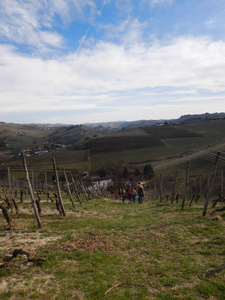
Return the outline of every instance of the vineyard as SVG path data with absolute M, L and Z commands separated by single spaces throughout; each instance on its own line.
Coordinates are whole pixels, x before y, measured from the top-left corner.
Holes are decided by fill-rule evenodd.
M 140 135 L 136 136 L 120 136 L 122 137 L 115 136 L 105 137 L 93 139 L 85 143 L 84 149 L 86 150 L 89 149 L 91 154 L 109 152 L 119 151 L 123 150 L 132 149 L 141 149 L 149 147 L 158 146 L 162 144 L 160 140 L 153 136 L 147 135 Z
M 225 245 L 225 212 L 224 183 L 225 145 L 222 136 L 217 134 L 217 143 L 203 147 L 205 141 L 211 142 L 213 135 L 192 134 L 171 129 L 163 134 L 153 134 L 140 129 L 141 134 L 131 137 L 129 131 L 91 140 L 82 145 L 83 149 L 65 149 L 36 156 L 26 156 L 23 151 L 21 157 L 0 165 L 0 212 L 0 291 L 1 299 L 155 299 L 224 299 Z M 144 202 L 140 205 L 136 202 L 129 205 L 114 197 L 118 188 L 126 187 L 129 182 L 135 188 L 138 181 L 143 181 L 145 192 Z M 114 176 L 109 186 L 100 185 L 101 178 L 96 177 L 94 171 L 103 168 L 110 171 L 109 175 L 117 174 L 126 166 L 128 170 L 128 177 Z M 136 167 L 140 169 L 151 162 L 154 172 L 148 179 L 141 173 L 137 176 L 133 175 Z M 181 139 L 190 140 L 199 139 L 192 149 L 188 143 L 178 148 Z M 172 140 L 176 140 L 176 146 L 169 145 Z M 136 139 L 140 148 L 133 144 Z M 106 140 L 110 145 L 105 145 Z M 155 132 L 160 129 L 154 128 Z
M 73 189 L 74 207 L 71 201 L 67 190 L 61 189 L 61 193 L 65 214 L 58 209 L 56 205 L 57 199 L 49 188 L 49 198 L 45 192 L 38 194 L 41 227 L 37 224 L 29 195 L 24 193 L 22 202 L 19 195 L 16 196 L 17 210 L 13 205 L 13 212 L 9 209 L 10 225 L 1 215 L 0 232 L 1 236 L 0 249 L 0 291 L 1 299 L 132 299 L 171 299 L 175 298 L 192 299 L 223 299 L 225 286 L 224 282 L 224 244 L 225 214 L 218 210 L 223 207 L 221 202 L 212 207 L 212 202 L 208 208 L 206 217 L 202 217 L 205 199 L 197 199 L 190 205 L 190 198 L 186 199 L 184 209 L 181 209 L 182 199 L 178 198 L 171 203 L 171 198 L 161 197 L 156 184 L 155 190 L 146 189 L 144 204 L 124 204 L 109 194 L 90 194 L 87 198 L 76 177 L 76 185 L 79 189 L 80 202 Z M 177 189 L 181 182 L 181 178 L 177 179 Z

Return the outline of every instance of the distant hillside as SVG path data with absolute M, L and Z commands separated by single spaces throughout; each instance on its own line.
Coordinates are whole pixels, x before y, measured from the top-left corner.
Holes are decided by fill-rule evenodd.
M 96 128 L 91 128 L 87 126 L 83 125 L 71 125 L 73 126 L 68 126 L 58 127 L 54 132 L 50 134 L 48 139 L 50 144 L 51 143 L 58 144 L 73 145 L 79 143 L 83 141 L 91 138 L 100 136 L 105 133 L 107 133 L 107 131 L 98 129 Z
M 225 118 L 225 113 L 212 113 L 214 114 L 205 113 L 205 114 L 187 115 L 181 116 L 177 121 L 181 124 L 188 124 L 198 122 L 202 122 L 208 120 L 217 120 Z
M 55 128 L 37 124 L 22 124 L 6 123 L 0 122 L 0 150 L 10 149 L 12 150 L 23 149 L 42 146 L 48 143 L 48 138 L 51 133 L 54 132 Z
M 156 125 L 158 123 L 163 123 L 167 120 L 162 119 L 164 120 L 147 120 L 129 121 L 131 122 L 125 121 L 111 122 L 93 123 L 86 123 L 87 126 L 93 128 L 100 129 L 104 129 L 112 132 L 121 130 L 138 128 L 140 127 Z
M 156 125 L 160 125 L 165 123 L 172 124 L 187 124 L 199 122 L 203 122 L 207 120 L 214 120 L 221 119 L 225 118 L 225 113 L 221 112 L 222 113 L 218 113 L 208 114 L 210 113 L 191 115 L 184 115 L 177 119 L 169 119 L 151 120 L 147 120 L 129 121 L 131 122 L 125 121 L 113 122 L 91 123 L 90 123 L 85 124 L 89 127 L 99 129 L 105 129 L 109 131 L 117 131 L 121 130 L 128 129 L 143 127 Z
M 141 149 L 156 146 L 163 145 L 159 138 L 151 134 L 146 132 L 146 133 L 140 130 L 135 132 L 135 134 L 133 130 L 129 130 L 123 133 L 114 135 L 113 134 L 93 139 L 87 141 L 83 144 L 82 149 L 89 150 L 92 154 L 96 153 L 111 152 L 134 149 Z
M 161 126 L 157 127 L 158 126 L 145 127 L 143 128 L 146 132 L 151 134 L 160 139 L 183 138 L 203 136 L 199 133 L 197 133 L 192 131 L 188 131 L 180 127 L 179 127 L 172 125 L 163 125 L 165 126 Z
M 44 145 L 59 144 L 73 145 L 73 147 L 64 148 L 60 151 L 54 151 L 54 148 L 48 149 L 55 152 L 46 153 L 44 150 L 42 155 L 31 155 L 28 160 L 29 166 L 48 169 L 52 167 L 51 158 L 53 154 L 57 159 L 57 166 L 86 172 L 89 171 L 96 175 L 102 168 L 111 176 L 116 176 L 122 174 L 125 165 L 132 175 L 137 168 L 141 171 L 145 165 L 150 163 L 155 170 L 167 169 L 171 172 L 172 168 L 178 166 L 185 171 L 187 160 L 192 159 L 192 166 L 205 171 L 206 169 L 203 157 L 207 154 L 206 159 L 210 158 L 213 163 L 215 156 L 209 157 L 211 152 L 215 152 L 218 149 L 224 149 L 225 141 L 225 119 L 186 124 L 155 126 L 148 126 L 131 129 L 109 132 L 104 130 L 91 128 L 82 125 L 74 126 L 47 127 L 13 125 L 1 124 L 1 137 L 11 142 L 14 140 L 15 145 L 19 142 L 25 141 L 31 145 L 35 146 L 44 141 Z M 22 160 L 18 159 L 13 161 L 4 157 L 11 151 L 1 151 L 0 160 L 0 164 L 3 163 L 5 167 L 9 166 L 22 165 Z M 197 158 L 194 166 L 193 162 L 193 158 Z M 19 143 L 20 148 L 25 144 Z M 77 138 L 80 142 L 75 142 Z
M 200 124 L 207 120 L 212 120 L 225 119 L 225 113 L 216 113 L 212 114 L 206 113 L 201 115 L 185 115 L 175 120 L 142 120 L 130 122 L 120 121 L 122 122 L 91 123 L 84 125 L 43 124 L 17 124 L 0 122 L 0 150 L 19 150 L 29 148 L 33 148 L 44 147 L 48 149 L 57 144 L 60 145 L 75 145 L 90 139 L 95 138 L 103 137 L 111 132 L 115 134 L 124 135 L 126 130 L 134 130 L 140 128 L 144 129 L 146 134 L 151 134 L 154 139 L 173 138 L 179 136 L 185 137 L 189 136 L 204 135 L 204 131 L 196 133 L 196 131 L 188 132 L 181 131 L 181 127 L 175 129 L 171 127 L 171 125 Z M 140 141 L 138 135 L 141 133 L 128 132 L 128 135 L 134 135 L 138 144 L 147 144 L 149 143 L 145 140 Z M 92 145 L 98 142 L 90 142 L 86 145 L 94 146 Z M 102 143 L 106 143 L 106 139 L 101 139 Z M 115 138 L 113 143 L 119 143 Z M 161 126 L 164 125 L 170 125 L 170 128 L 163 126 Z M 120 147 L 126 147 L 121 144 Z M 162 131 L 159 127 L 163 127 Z
M 46 125 L 36 124 L 20 124 L 6 123 L 0 122 L 0 150 L 19 150 L 28 148 L 31 149 L 43 148 L 48 149 L 52 148 L 55 145 L 72 145 L 77 143 L 82 142 L 87 139 L 99 136 L 106 132 L 105 130 L 99 130 L 94 128 L 90 128 L 84 125 L 60 126 L 57 124 L 56 126 L 47 124 Z
M 109 133 L 100 137 L 93 138 L 85 141 L 80 145 L 78 149 L 89 150 L 91 154 L 98 153 L 111 152 L 127 150 L 142 149 L 165 145 L 169 146 L 177 150 L 178 149 L 185 151 L 191 151 L 195 149 L 207 147 L 210 144 L 220 143 L 224 142 L 225 136 L 225 121 L 224 119 L 216 121 L 206 121 L 199 123 L 173 125 L 153 126 L 147 126 L 134 129 L 125 129 L 118 131 Z

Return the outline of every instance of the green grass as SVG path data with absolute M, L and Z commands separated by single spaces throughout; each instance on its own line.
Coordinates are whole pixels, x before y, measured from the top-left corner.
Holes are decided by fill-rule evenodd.
M 155 201 L 145 202 L 141 205 L 137 204 L 128 205 L 112 199 L 93 199 L 87 202 L 83 198 L 83 205 L 76 204 L 76 209 L 72 208 L 68 200 L 64 197 L 67 217 L 60 217 L 55 209 L 54 204 L 43 202 L 42 229 L 38 229 L 32 212 L 31 204 L 26 203 L 20 204 L 21 208 L 25 208 L 31 213 L 25 217 L 12 215 L 14 227 L 10 232 L 5 230 L 5 221 L 1 214 L 0 221 L 1 238 L 8 238 L 7 254 L 11 252 L 13 247 L 25 247 L 28 252 L 31 248 L 36 257 L 44 257 L 48 259 L 42 266 L 28 265 L 23 261 L 17 262 L 17 268 L 12 264 L 10 269 L 4 268 L 0 269 L 0 285 L 3 281 L 8 283 L 8 288 L 0 289 L 0 299 L 7 299 L 173 299 L 224 299 L 225 281 L 224 283 L 225 270 L 214 276 L 207 276 L 207 271 L 219 267 L 224 263 L 225 229 L 224 222 L 214 221 L 209 216 L 202 218 L 203 205 L 195 204 L 181 212 L 180 204 L 157 206 Z M 30 237 L 30 242 L 23 243 L 19 237 L 25 232 L 24 239 Z M 5 253 L 1 250 L 0 257 L 2 261 Z

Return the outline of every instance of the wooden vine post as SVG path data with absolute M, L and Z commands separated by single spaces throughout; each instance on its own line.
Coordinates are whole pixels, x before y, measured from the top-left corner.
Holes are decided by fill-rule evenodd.
M 12 191 L 11 178 L 10 171 L 10 167 L 8 167 L 8 177 L 9 187 L 9 191 L 10 201 L 11 213 L 13 213 L 12 197 Z
M 163 195 L 162 194 L 162 174 L 160 174 L 160 202 L 162 202 Z
M 224 200 L 224 174 L 222 169 L 221 172 L 221 197 L 222 205 L 224 205 L 224 203 L 222 202 L 224 202 L 223 198 Z
M 48 197 L 49 195 L 48 188 L 47 175 L 45 171 L 45 188 L 47 199 L 47 203 L 48 201 Z
M 206 214 L 208 205 L 210 198 L 213 186 L 216 174 L 217 167 L 220 154 L 220 152 L 218 152 L 216 157 L 215 166 L 214 164 L 214 169 L 211 179 L 208 190 L 205 204 L 203 212 L 203 215 L 201 216 L 205 216 Z
M 97 190 L 95 190 L 95 187 L 91 176 L 90 174 L 90 178 L 92 189 L 92 193 L 94 197 L 97 197 Z
M 183 198 L 182 203 L 182 209 L 184 209 L 184 205 L 187 195 L 187 191 L 188 183 L 189 171 L 190 163 L 188 160 L 186 172 L 185 185 L 185 189 Z
M 60 186 L 59 179 L 56 166 L 55 158 L 52 158 L 53 165 L 56 181 L 58 193 L 59 202 L 62 212 L 63 216 L 67 216 L 66 215 L 62 199 Z
M 65 169 L 63 169 L 64 173 L 64 175 L 66 182 L 68 193 L 73 207 L 75 208 L 75 207 L 72 195 L 69 184 L 66 173 Z
M 23 150 L 22 152 L 22 155 L 24 168 L 25 172 L 25 176 L 27 183 L 28 189 L 30 196 L 33 208 L 38 225 L 39 228 L 43 228 L 42 227 L 39 214 L 35 203 L 35 198 L 33 190 L 30 182 L 29 175 L 27 167 L 25 155 Z
M 177 171 L 175 172 L 174 181 L 173 190 L 172 194 L 171 203 L 173 204 L 175 192 L 176 184 L 177 175 Z
M 153 198 L 155 201 L 156 189 L 156 181 L 155 179 L 154 184 L 153 194 Z
M 85 196 L 87 201 L 89 200 L 88 197 L 88 196 L 85 189 L 82 179 L 81 177 L 80 180 L 78 179 L 79 182 L 82 190 Z
M 199 185 L 200 185 L 199 189 L 200 195 L 200 200 L 202 203 L 202 176 L 200 176 L 200 180 Z
M 76 195 L 81 205 L 82 205 L 82 204 L 79 193 L 77 189 L 77 187 L 75 183 L 74 179 L 70 171 L 70 174 L 73 185 Z

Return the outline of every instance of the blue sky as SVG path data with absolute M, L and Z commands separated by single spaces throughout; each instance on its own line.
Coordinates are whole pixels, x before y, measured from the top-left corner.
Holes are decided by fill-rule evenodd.
M 0 8 L 0 121 L 19 123 L 54 123 L 77 124 L 90 122 L 129 121 L 144 119 L 166 119 L 177 118 L 185 114 L 194 114 L 220 112 L 225 112 L 225 0 L 59 0 L 1 0 Z

